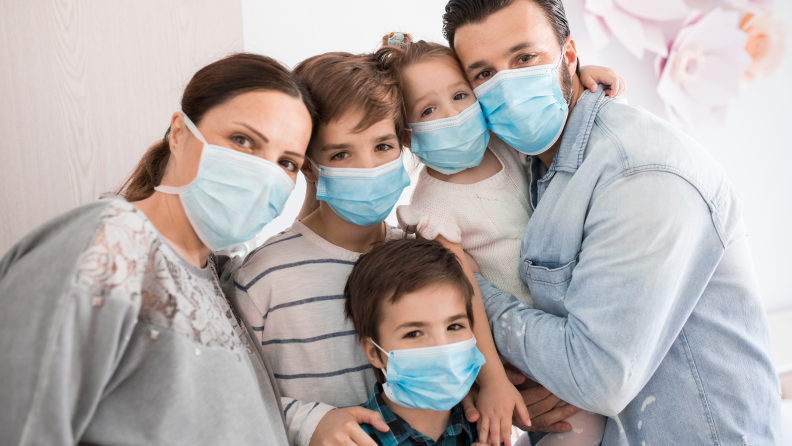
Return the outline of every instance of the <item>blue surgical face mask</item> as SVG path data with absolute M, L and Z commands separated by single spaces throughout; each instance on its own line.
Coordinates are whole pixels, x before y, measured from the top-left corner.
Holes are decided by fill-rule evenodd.
M 335 213 L 350 223 L 362 226 L 369 226 L 383 222 L 395 205 L 404 189 L 410 184 L 410 178 L 403 164 L 401 155 L 396 160 L 374 168 L 335 168 L 319 165 L 310 160 L 312 166 L 318 177 L 317 186 L 317 200 L 325 201 Z
M 411 133 L 411 152 L 417 156 L 425 165 L 441 173 L 448 175 L 479 165 L 486 150 L 490 135 L 480 104 L 476 102 L 456 116 L 427 122 L 409 124 Z
M 182 187 L 159 186 L 154 189 L 165 194 L 178 194 L 188 219 L 202 242 L 213 251 L 253 239 L 268 223 L 282 212 L 285 203 L 294 187 L 294 183 L 281 166 L 258 157 L 208 143 L 186 114 L 182 113 L 186 126 L 203 144 L 197 177 L 189 184 Z
M 557 71 L 563 59 L 563 55 L 556 66 L 547 65 L 500 71 L 493 78 L 476 88 L 474 92 L 480 102 L 490 128 L 502 140 L 517 150 L 525 154 L 536 155 L 547 151 L 560 137 L 568 115 L 568 106 L 560 86 Z
M 386 396 L 392 401 L 404 407 L 440 411 L 450 410 L 466 396 L 475 380 L 482 365 L 486 362 L 482 353 L 477 349 L 475 336 L 468 340 L 456 343 L 432 347 L 398 350 L 387 352 L 372 340 L 373 344 L 388 355 L 387 369 L 383 370 L 388 381 L 382 386 Z

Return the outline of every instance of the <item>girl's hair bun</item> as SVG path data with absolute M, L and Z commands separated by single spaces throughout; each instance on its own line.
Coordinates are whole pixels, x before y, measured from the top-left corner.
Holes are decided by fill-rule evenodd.
M 403 48 L 414 41 L 411 35 L 407 33 L 396 32 L 392 32 L 382 37 L 382 47 L 393 46 Z

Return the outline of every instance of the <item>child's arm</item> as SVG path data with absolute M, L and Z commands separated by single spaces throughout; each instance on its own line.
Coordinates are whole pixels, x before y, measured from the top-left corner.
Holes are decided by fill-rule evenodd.
M 597 66 L 580 66 L 580 80 L 582 85 L 593 92 L 596 91 L 598 83 L 610 86 L 606 94 L 612 98 L 621 95 L 626 89 L 626 83 L 617 71 L 609 68 Z
M 511 435 L 512 417 L 516 410 L 524 425 L 530 425 L 530 421 L 528 411 L 520 393 L 510 382 L 501 363 L 493 340 L 480 291 L 475 277 L 460 244 L 450 242 L 440 234 L 434 239 L 456 254 L 474 290 L 473 306 L 474 320 L 473 332 L 477 340 L 477 347 L 485 357 L 486 363 L 482 367 L 477 379 L 480 389 L 476 402 L 476 407 L 481 415 L 479 422 L 479 441 L 491 444 L 498 445 L 503 441 L 507 446 L 511 446 Z

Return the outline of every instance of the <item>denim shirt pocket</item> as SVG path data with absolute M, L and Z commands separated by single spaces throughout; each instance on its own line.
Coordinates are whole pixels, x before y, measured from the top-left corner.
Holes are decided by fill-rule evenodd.
M 576 258 L 562 266 L 542 264 L 526 259 L 524 261 L 523 270 L 523 278 L 530 290 L 536 308 L 560 316 L 566 316 L 567 312 L 563 302 L 571 280 L 573 271 L 578 261 Z

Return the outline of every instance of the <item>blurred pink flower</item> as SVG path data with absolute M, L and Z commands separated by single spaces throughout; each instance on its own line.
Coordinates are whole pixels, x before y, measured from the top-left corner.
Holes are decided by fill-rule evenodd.
M 748 34 L 748 39 L 745 49 L 753 60 L 743 77 L 743 81 L 753 81 L 757 75 L 771 75 L 778 71 L 786 51 L 785 40 L 790 28 L 784 22 L 771 16 L 769 12 L 764 12 L 755 14 L 747 13 L 741 21 L 739 28 Z
M 764 9 L 768 9 L 772 4 L 774 0 L 726 0 L 726 3 L 735 8 L 746 11 L 756 11 Z
M 667 42 L 658 21 L 682 19 L 688 15 L 689 9 L 684 0 L 585 0 L 585 21 L 593 41 L 598 48 L 604 47 L 613 35 L 637 58 L 642 59 L 645 50 L 653 52 L 663 57 L 667 57 L 668 52 Z
M 656 68 L 660 76 L 657 92 L 664 102 L 671 119 L 679 125 L 690 127 L 710 121 L 714 118 L 722 118 L 730 98 L 739 92 L 740 80 L 752 60 L 745 50 L 748 35 L 738 28 L 739 16 L 738 12 L 727 12 L 717 8 L 704 16 L 698 11 L 693 11 L 688 18 L 671 46 L 668 59 L 657 57 Z

